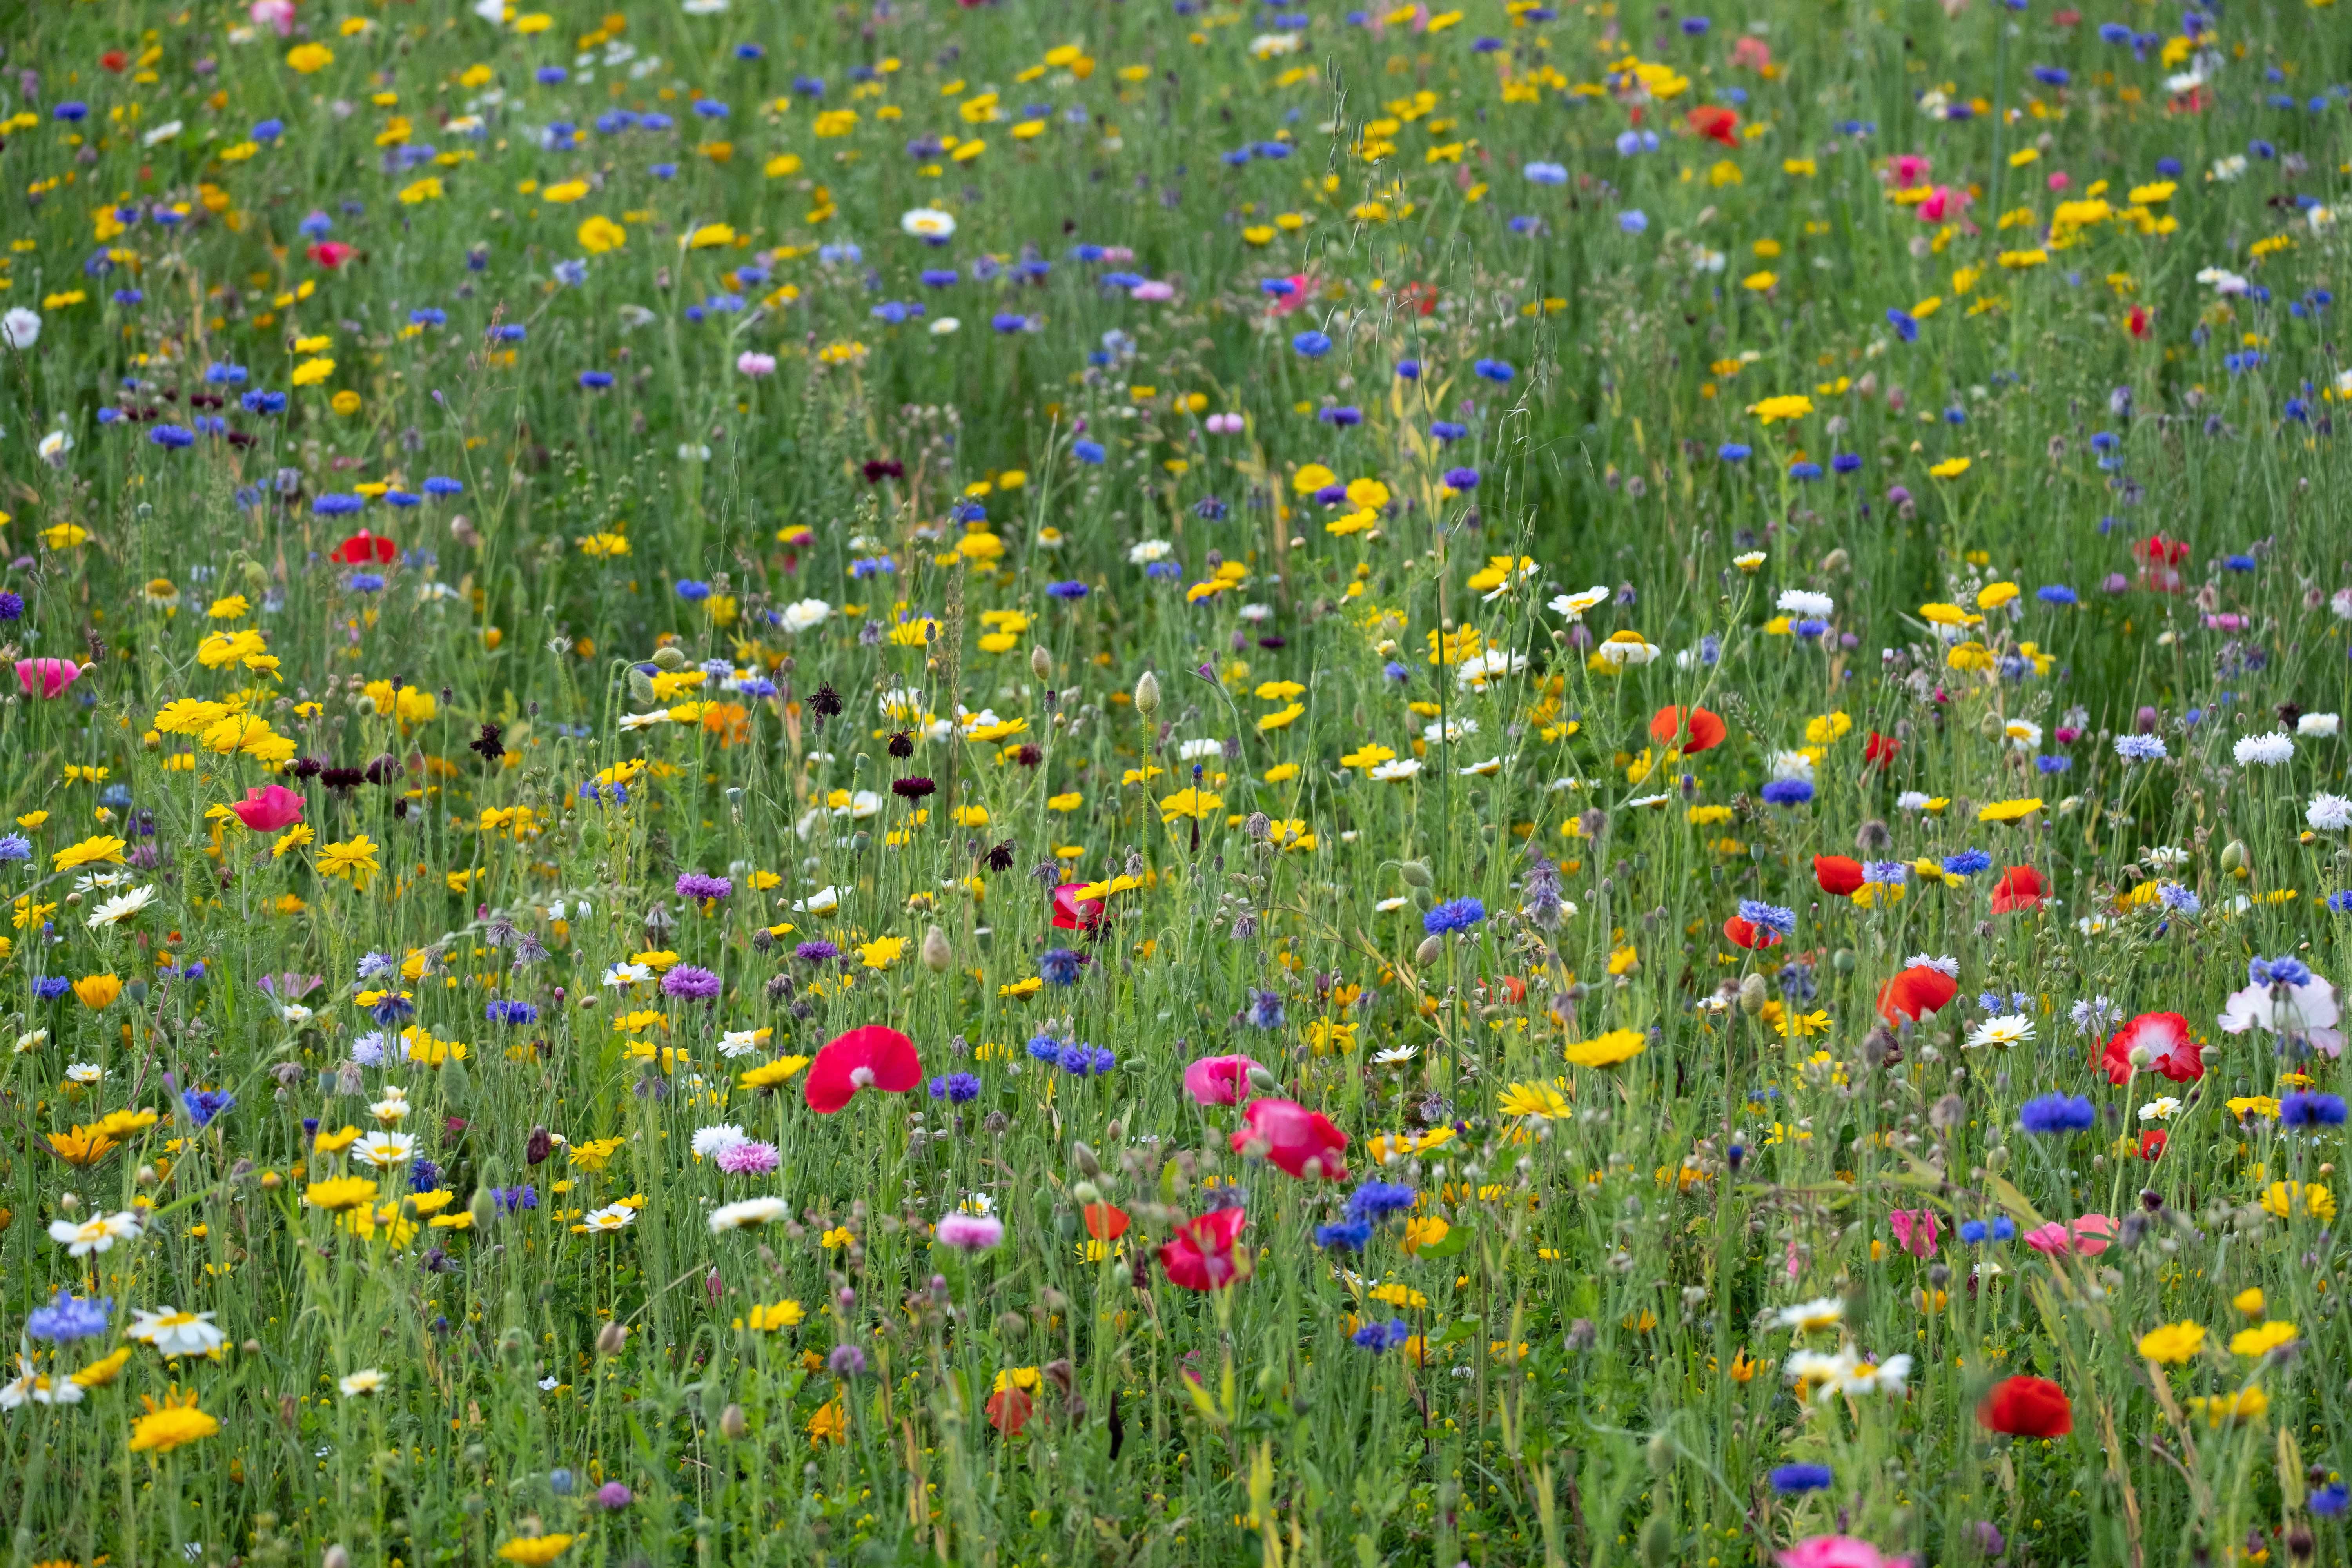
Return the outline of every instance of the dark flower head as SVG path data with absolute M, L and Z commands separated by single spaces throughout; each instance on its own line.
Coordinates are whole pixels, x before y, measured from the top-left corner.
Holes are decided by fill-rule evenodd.
M 1049 984 L 1063 986 L 1074 984 L 1079 977 L 1086 963 L 1085 958 L 1075 951 L 1066 948 L 1057 948 L 1047 951 L 1040 959 L 1039 969 L 1041 977 Z
M 891 790 L 894 795 L 908 800 L 919 800 L 935 793 L 936 784 L 930 778 L 918 775 L 901 778 L 892 782 Z
M 844 712 L 844 700 L 828 683 L 821 686 L 811 699 L 811 710 L 821 719 L 832 718 Z

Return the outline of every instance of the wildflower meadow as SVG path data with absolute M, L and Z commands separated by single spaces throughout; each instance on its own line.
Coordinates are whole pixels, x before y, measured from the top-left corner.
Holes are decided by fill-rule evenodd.
M 2347 1562 L 2352 1426 L 2341 981 L 2352 973 L 2352 475 L 2342 461 L 2352 27 L 2333 0 L 1879 0 L 1732 7 L 1002 0 L 39 0 L 0 32 L 0 1521 L 10 1567 L 856 1564 L 1506 1568 L 2127 1568 Z

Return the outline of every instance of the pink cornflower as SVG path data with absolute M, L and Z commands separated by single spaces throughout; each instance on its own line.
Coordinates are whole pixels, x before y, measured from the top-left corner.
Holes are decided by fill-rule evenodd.
M 780 1152 L 775 1146 L 762 1142 L 748 1141 L 728 1145 L 714 1155 L 714 1162 L 720 1171 L 730 1174 L 764 1174 L 775 1171 L 780 1163 Z

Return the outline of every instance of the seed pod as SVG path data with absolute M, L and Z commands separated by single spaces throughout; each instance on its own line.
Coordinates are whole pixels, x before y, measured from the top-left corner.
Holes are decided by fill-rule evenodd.
M 1139 715 L 1147 719 L 1152 717 L 1159 710 L 1160 703 L 1160 686 L 1155 674 L 1147 669 L 1139 678 L 1133 691 L 1133 705 Z
M 940 926 L 933 924 L 929 927 L 921 945 L 921 959 L 926 967 L 934 973 L 944 973 L 952 966 L 953 955 L 948 937 Z

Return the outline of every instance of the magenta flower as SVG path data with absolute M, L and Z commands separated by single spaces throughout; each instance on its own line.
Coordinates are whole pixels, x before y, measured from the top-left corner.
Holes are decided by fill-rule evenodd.
M 1884 1555 L 1874 1544 L 1847 1536 L 1820 1536 L 1798 1542 L 1775 1555 L 1780 1568 L 1910 1568 L 1912 1558 Z
M 942 1244 L 968 1253 L 987 1251 L 1002 1244 L 1004 1233 L 1003 1223 L 994 1216 L 952 1212 L 941 1217 L 936 1227 L 937 1239 Z
M 1246 1056 L 1231 1055 L 1199 1058 L 1186 1066 L 1183 1081 L 1186 1091 L 1201 1105 L 1232 1105 L 1240 1103 L 1249 1088 L 1249 1071 L 1261 1066 Z
M 1932 1211 L 1923 1209 L 1917 1211 L 1897 1210 L 1890 1214 L 1889 1220 L 1899 1245 L 1904 1251 L 1916 1258 L 1931 1258 L 1937 1255 L 1939 1231 L 1938 1221 Z
M 719 1170 L 730 1174 L 766 1174 L 777 1169 L 780 1163 L 780 1152 L 774 1145 L 760 1142 L 748 1141 L 726 1145 L 713 1158 Z

